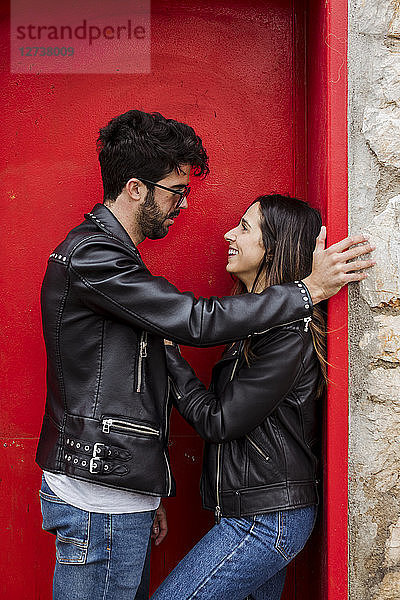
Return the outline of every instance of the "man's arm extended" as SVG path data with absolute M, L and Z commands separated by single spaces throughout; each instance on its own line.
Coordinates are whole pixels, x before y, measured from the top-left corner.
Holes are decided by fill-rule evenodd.
M 310 316 L 312 312 L 312 303 L 308 296 L 307 288 L 299 284 L 288 284 L 269 287 L 261 294 L 246 294 L 242 296 L 195 298 L 192 293 L 182 293 L 164 278 L 154 276 L 134 258 L 128 249 L 111 238 L 97 235 L 83 241 L 76 247 L 70 261 L 72 284 L 80 299 L 89 308 L 110 318 L 117 319 L 186 345 L 207 346 L 227 343 L 263 332 L 274 327 Z M 324 242 L 321 235 L 315 253 L 315 269 L 305 283 L 311 287 L 311 298 L 316 302 L 325 299 L 340 289 L 344 283 L 343 268 L 354 268 L 354 264 L 343 267 L 353 251 L 348 250 L 340 254 L 340 250 L 320 249 Z M 370 246 L 362 246 L 356 250 L 361 255 L 372 250 Z M 354 238 L 340 243 L 346 248 L 355 242 Z M 359 241 L 365 241 L 364 237 L 360 236 Z

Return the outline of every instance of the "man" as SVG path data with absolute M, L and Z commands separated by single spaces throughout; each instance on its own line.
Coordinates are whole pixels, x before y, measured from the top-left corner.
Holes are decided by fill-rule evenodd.
M 159 543 L 166 534 L 166 521 L 159 497 L 174 495 L 175 485 L 170 469 L 167 443 L 169 424 L 169 388 L 163 344 L 164 336 L 179 343 L 200 346 L 228 343 L 288 322 L 312 317 L 312 304 L 332 296 L 346 283 L 363 279 L 367 275 L 355 271 L 372 266 L 372 261 L 346 262 L 371 251 L 371 245 L 350 247 L 367 240 L 361 236 L 349 238 L 324 251 L 324 231 L 317 242 L 313 273 L 302 282 L 272 287 L 259 295 L 204 299 L 180 292 L 163 278 L 152 276 L 145 266 L 136 247 L 146 238 L 163 238 L 181 210 L 187 208 L 189 176 L 205 176 L 208 172 L 208 158 L 201 141 L 190 126 L 156 115 L 133 110 L 115 118 L 99 132 L 98 147 L 104 191 L 104 204 L 98 204 L 51 254 L 42 288 L 42 315 L 47 354 L 47 401 L 36 461 L 45 470 L 41 493 L 44 528 L 56 534 L 57 559 L 54 577 L 54 599 L 121 600 L 148 597 L 148 574 L 150 535 Z

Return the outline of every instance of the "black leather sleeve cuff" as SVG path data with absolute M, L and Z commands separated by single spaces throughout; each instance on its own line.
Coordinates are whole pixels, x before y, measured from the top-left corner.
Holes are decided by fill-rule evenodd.
M 294 284 L 298 286 L 299 291 L 302 296 L 302 300 L 304 303 L 304 307 L 306 310 L 310 310 L 310 314 L 312 314 L 313 306 L 313 304 L 310 293 L 307 287 L 304 283 L 303 281 L 295 281 Z

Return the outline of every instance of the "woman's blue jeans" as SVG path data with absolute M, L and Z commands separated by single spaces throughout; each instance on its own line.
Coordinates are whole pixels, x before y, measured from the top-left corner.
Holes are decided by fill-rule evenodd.
M 303 508 L 278 511 L 247 518 L 223 518 L 219 524 L 214 526 L 183 559 L 164 581 L 152 597 L 152 600 L 243 600 L 247 598 L 254 600 L 280 600 L 285 578 L 286 566 L 304 546 L 311 533 L 316 519 L 317 507 L 314 505 Z
M 104 514 L 88 512 L 72 506 L 62 500 L 53 493 L 43 477 L 40 495 L 44 529 L 56 535 L 56 563 L 53 582 L 53 600 L 148 600 L 149 594 L 150 564 L 150 537 L 153 520 L 154 511 L 122 514 Z

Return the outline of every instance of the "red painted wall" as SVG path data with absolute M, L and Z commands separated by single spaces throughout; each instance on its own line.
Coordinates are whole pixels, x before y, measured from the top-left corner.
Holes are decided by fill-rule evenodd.
M 2 554 L 0 569 L 3 595 L 10 600 L 50 600 L 53 562 L 53 538 L 42 532 L 37 490 L 40 484 L 40 472 L 33 461 L 43 410 L 45 393 L 44 348 L 40 330 L 39 291 L 48 255 L 63 236 L 101 197 L 101 184 L 95 146 L 98 129 L 112 117 L 131 108 L 153 111 L 190 123 L 202 137 L 210 156 L 211 174 L 205 182 L 194 182 L 189 209 L 183 213 L 165 240 L 141 244 L 141 252 L 154 274 L 166 274 L 179 288 L 205 295 L 229 293 L 231 282 L 225 271 L 226 247 L 222 237 L 257 194 L 278 191 L 296 194 L 324 205 L 312 182 L 319 181 L 319 193 L 328 190 L 325 167 L 309 161 L 305 133 L 311 117 L 311 144 L 319 143 L 327 120 L 318 116 L 326 104 L 326 90 L 306 68 L 306 40 L 315 40 L 322 66 L 326 58 L 320 32 L 303 3 L 290 0 L 179 1 L 153 0 L 152 5 L 152 67 L 150 75 L 10 75 L 8 61 L 3 61 L 0 74 L 3 103 L 1 174 L 2 247 L 1 260 L 5 285 L 0 301 L 2 363 L 0 387 L 0 465 L 0 533 L 7 552 Z M 211 516 L 200 508 L 198 489 L 202 442 L 177 414 L 172 419 L 171 453 L 179 496 L 166 502 L 170 526 L 168 540 L 152 554 L 153 581 L 155 586 L 211 524 Z M 318 574 L 319 550 L 309 548 L 302 561 L 292 567 L 285 591 L 285 599 L 294 598 L 294 586 L 297 581 L 297 598 L 309 599 L 316 591 L 313 579 L 310 584 L 310 565 Z M 220 350 L 185 350 L 185 354 L 205 381 Z M 8 57 L 8 12 L 1 13 L 1 44 L 4 55 Z M 307 73 L 312 92 L 321 99 L 320 107 L 305 105 Z M 325 24 L 326 7 L 319 16 Z

